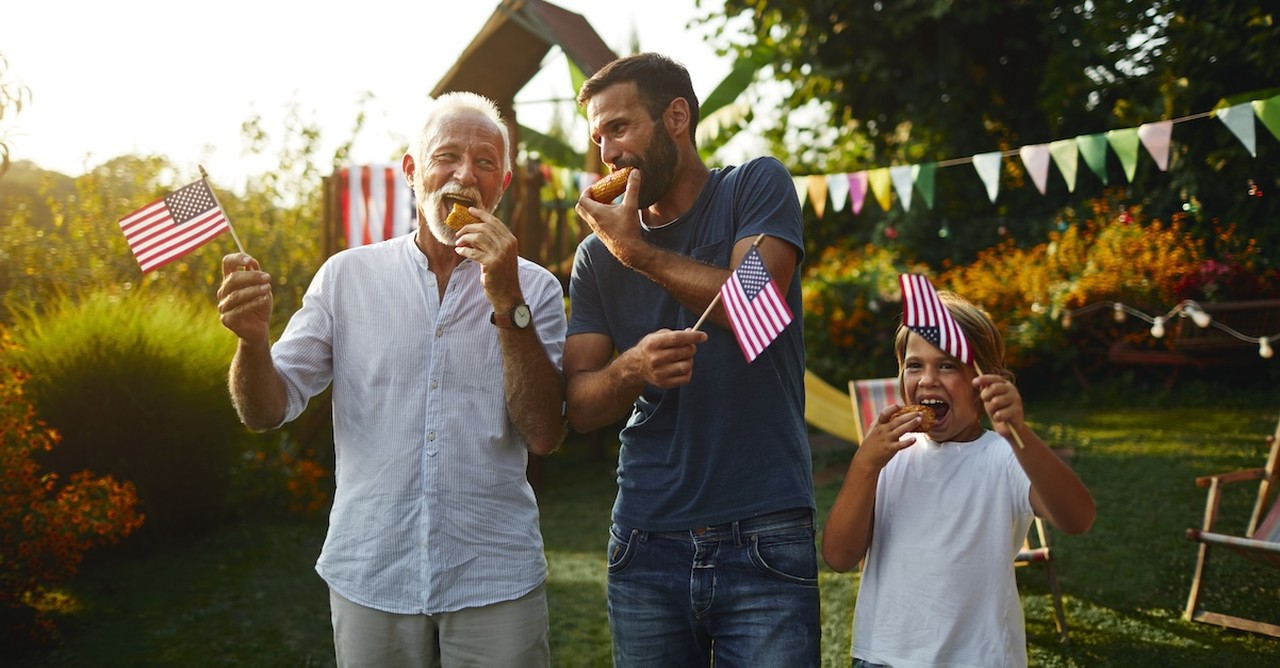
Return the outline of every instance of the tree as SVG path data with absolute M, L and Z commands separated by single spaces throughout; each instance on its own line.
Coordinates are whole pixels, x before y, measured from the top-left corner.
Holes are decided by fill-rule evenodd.
M 1224 97 L 1280 84 L 1280 67 L 1270 55 L 1280 38 L 1276 3 L 1228 2 L 993 0 L 959 3 L 942 0 L 901 0 L 864 3 L 830 0 L 725 0 L 725 12 L 702 20 L 723 25 L 749 16 L 751 28 L 747 41 L 727 47 L 739 58 L 771 63 L 764 75 L 781 85 L 785 113 L 779 125 L 766 131 L 773 151 L 798 173 L 825 173 L 952 159 L 1208 111 Z M 1039 240 L 1064 207 L 1098 194 L 1100 183 L 1083 167 L 1076 193 L 1069 193 L 1058 178 L 1044 197 L 1031 188 L 1018 160 L 1007 160 L 998 204 L 983 199 L 973 169 L 938 170 L 937 209 L 879 213 L 871 204 L 872 235 L 897 224 L 903 242 L 922 250 L 932 262 L 967 260 L 974 250 L 991 245 L 1003 225 Z M 1228 215 L 1241 225 L 1263 227 L 1280 212 L 1276 198 L 1250 201 L 1237 176 L 1224 177 L 1222 150 L 1240 148 L 1237 141 L 1209 122 L 1189 133 L 1181 125 L 1175 138 L 1184 151 L 1166 175 L 1143 169 L 1129 189 L 1134 197 L 1159 204 L 1155 211 L 1176 211 L 1194 195 L 1214 215 Z M 1271 189 L 1275 183 L 1274 160 L 1251 162 L 1237 150 L 1233 161 Z M 941 245 L 933 234 L 950 224 L 965 231 Z M 829 243 L 835 233 L 820 228 L 816 238 Z M 1126 181 L 1115 164 L 1112 184 Z
M 4 122 L 6 114 L 16 114 L 22 111 L 24 104 L 29 103 L 31 98 L 31 92 L 29 87 L 8 79 L 8 60 L 0 53 L 0 123 Z M 4 131 L 3 125 L 0 125 L 0 176 L 8 170 L 10 163 L 10 150 L 6 139 L 7 135 Z

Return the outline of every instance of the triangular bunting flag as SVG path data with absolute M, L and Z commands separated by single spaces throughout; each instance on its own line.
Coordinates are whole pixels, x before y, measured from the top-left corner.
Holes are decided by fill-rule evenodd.
M 1074 192 L 1077 179 L 1078 157 L 1078 148 L 1075 139 L 1063 139 L 1049 143 L 1049 152 L 1063 177 L 1069 192 Z
M 1127 179 L 1131 184 L 1135 173 L 1137 159 L 1139 139 L 1135 128 L 1109 130 L 1105 135 L 1110 146 L 1120 160 Z
M 889 168 L 890 176 L 894 189 L 897 193 L 902 204 L 904 211 L 909 211 L 912 197 L 912 169 L 910 165 L 900 165 Z
M 807 178 L 807 188 L 810 201 L 818 218 L 821 219 L 824 215 L 827 191 L 827 184 L 825 176 L 821 175 L 809 175 Z
M 934 199 L 936 179 L 936 172 L 937 164 L 933 162 L 914 165 L 912 174 L 916 189 L 920 192 L 928 208 L 932 209 L 934 204 Z
M 1019 156 L 1041 195 L 1046 194 L 1047 176 L 1050 157 L 1048 144 L 1038 144 L 1020 147 Z
M 1280 139 L 1280 94 L 1264 100 L 1256 100 L 1251 103 L 1258 118 L 1270 131 L 1277 139 Z
M 866 171 L 860 171 L 849 174 L 848 180 L 849 184 L 849 194 L 851 206 L 851 210 L 855 215 L 859 215 L 865 202 L 865 197 L 867 193 L 868 179 Z
M 1002 155 L 1000 151 L 995 151 L 974 155 L 972 159 L 975 169 L 986 186 L 988 196 L 991 202 L 995 202 L 999 189 L 1000 168 Z
M 1142 124 L 1137 130 L 1137 135 L 1161 171 L 1167 172 L 1173 123 L 1171 120 Z
M 1105 135 L 1101 133 L 1076 136 L 1076 142 L 1080 153 L 1089 167 L 1100 179 L 1104 185 L 1108 184 L 1106 165 L 1107 141 Z
M 801 209 L 803 208 L 807 198 L 807 178 L 803 176 L 793 176 L 792 178 L 794 187 Z
M 828 191 L 831 196 L 833 211 L 838 212 L 843 209 L 848 199 L 850 188 L 848 175 L 843 173 L 827 175 L 828 187 Z
M 1256 140 L 1254 118 L 1254 113 L 1249 103 L 1243 103 L 1229 107 L 1217 110 L 1217 116 L 1237 137 L 1244 145 L 1252 157 L 1256 157 Z
M 884 211 L 889 212 L 892 203 L 891 180 L 888 168 L 880 168 L 867 171 L 868 184 L 874 197 Z

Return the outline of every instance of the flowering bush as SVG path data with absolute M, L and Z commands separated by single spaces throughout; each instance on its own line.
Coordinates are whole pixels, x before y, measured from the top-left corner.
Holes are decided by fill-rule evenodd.
M 1089 217 L 1076 221 L 1072 211 L 1065 212 L 1062 229 L 1051 233 L 1047 242 L 1025 249 L 1016 248 L 1010 240 L 980 253 L 974 263 L 945 272 L 940 282 L 987 308 L 1005 335 L 1011 367 L 1024 367 L 1043 362 L 1055 367 L 1074 358 L 1078 350 L 1089 345 L 1082 338 L 1111 341 L 1134 335 L 1131 328 L 1115 328 L 1108 318 L 1096 318 L 1085 324 L 1095 329 L 1072 334 L 1064 330 L 1061 321 L 1065 311 L 1106 300 L 1120 301 L 1147 310 L 1166 308 L 1177 300 L 1177 286 L 1204 260 L 1204 242 L 1189 237 L 1182 216 L 1177 216 L 1168 224 L 1148 219 L 1139 207 L 1126 206 L 1112 195 L 1093 200 Z
M 808 369 L 841 388 L 849 379 L 887 376 L 897 374 L 892 342 L 899 321 L 901 296 L 898 275 L 905 272 L 924 272 L 925 268 L 907 265 L 891 250 L 869 244 L 858 249 L 828 247 L 808 269 L 802 283 L 805 336 Z
M 1064 328 L 1063 315 L 1072 310 L 1106 301 L 1118 301 L 1150 313 L 1162 312 L 1185 298 L 1212 301 L 1274 297 L 1280 293 L 1280 273 L 1268 263 L 1256 240 L 1242 234 L 1232 226 L 1217 226 L 1210 235 L 1191 235 L 1191 226 L 1199 223 L 1180 211 L 1167 222 L 1150 218 L 1142 208 L 1125 203 L 1117 190 L 1091 201 L 1087 211 L 1062 210 L 1058 229 L 1048 234 L 1046 241 L 1022 249 L 1012 238 L 979 252 L 971 264 L 948 267 L 937 276 L 926 267 L 914 266 L 885 248 L 868 245 L 856 251 L 832 247 L 819 254 L 804 276 L 805 331 L 809 368 L 838 386 L 849 378 L 882 376 L 895 373 L 890 344 L 901 310 L 897 273 L 906 272 L 929 274 L 938 288 L 954 290 L 986 309 L 1005 336 L 1008 363 L 1014 370 L 1060 369 L 1092 350 L 1119 341 L 1142 347 L 1165 347 L 1169 341 L 1151 337 L 1145 325 L 1131 321 L 1122 323 L 1105 316 L 1080 318 Z
M 114 543 L 142 525 L 143 517 L 137 510 L 137 497 L 132 483 L 120 483 L 109 476 L 97 476 L 86 470 L 72 473 L 64 480 L 56 473 L 43 472 L 35 457 L 58 446 L 60 435 L 35 417 L 35 410 L 23 395 L 24 374 L 7 366 L 0 366 L 0 616 L 9 630 L 21 630 L 40 638 L 54 631 L 52 620 L 46 615 L 46 601 L 55 597 L 54 588 L 74 575 L 86 551 L 97 545 Z M 6 334 L 0 334 L 0 352 L 13 346 Z

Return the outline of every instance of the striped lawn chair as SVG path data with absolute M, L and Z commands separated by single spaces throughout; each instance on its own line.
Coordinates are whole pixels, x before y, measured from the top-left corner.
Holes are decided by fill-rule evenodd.
M 849 381 L 849 393 L 855 420 L 855 432 L 859 445 L 880 413 L 891 403 L 901 403 L 898 394 L 898 379 L 893 377 Z M 1015 567 L 1043 564 L 1047 572 L 1054 612 L 1056 630 L 1063 645 L 1069 645 L 1069 635 L 1067 622 L 1048 533 L 1042 519 L 1037 516 L 1034 520 L 1034 532 L 1037 544 L 1033 545 L 1029 533 L 1014 561 Z
M 1264 467 L 1196 478 L 1195 485 L 1209 488 L 1202 528 L 1188 529 L 1186 533 L 1188 539 L 1199 543 L 1199 552 L 1187 604 L 1183 616 L 1184 620 L 1201 622 L 1280 637 L 1280 624 L 1254 620 L 1204 610 L 1200 601 L 1211 546 L 1227 548 L 1247 558 L 1280 569 L 1280 503 L 1276 499 L 1277 482 L 1280 477 L 1280 421 L 1278 421 L 1275 433 L 1267 438 L 1270 450 Z M 1217 518 L 1223 485 L 1228 483 L 1260 480 L 1257 496 L 1249 522 L 1243 534 L 1237 535 L 1215 531 L 1214 524 Z

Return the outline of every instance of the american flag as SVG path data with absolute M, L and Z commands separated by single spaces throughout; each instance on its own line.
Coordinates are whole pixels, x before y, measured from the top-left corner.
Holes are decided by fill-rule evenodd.
M 912 274 L 900 274 L 900 280 L 903 296 L 903 321 L 904 325 L 936 347 L 966 364 L 973 364 L 972 352 L 963 332 L 950 313 L 940 300 L 933 286 L 925 276 Z
M 411 190 L 405 182 L 400 165 L 376 164 L 347 166 L 339 170 L 340 204 L 342 215 L 342 231 L 348 248 L 386 240 L 412 231 L 416 225 L 416 209 Z
M 173 192 L 120 219 L 119 224 L 144 274 L 145 273 L 178 259 L 203 245 L 229 228 L 228 219 L 204 179 L 200 179 Z
M 747 361 L 753 361 L 780 333 L 793 319 L 792 313 L 777 288 L 755 246 L 752 246 L 737 268 L 722 287 L 720 293 L 734 333 Z

